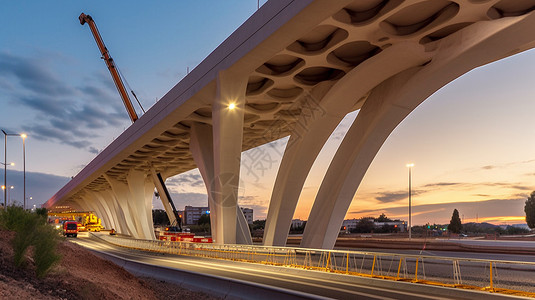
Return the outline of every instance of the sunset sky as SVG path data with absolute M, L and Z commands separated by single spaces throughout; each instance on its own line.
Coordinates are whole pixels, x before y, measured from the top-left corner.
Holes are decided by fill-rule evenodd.
M 26 132 L 27 195 L 33 197 L 29 204 L 44 203 L 122 132 L 130 122 L 87 25 L 81 26 L 77 18 L 82 11 L 93 17 L 112 56 L 145 108 L 149 108 L 197 65 L 257 9 L 257 0 L 151 2 L 149 6 L 127 1 L 63 1 L 50 2 L 38 1 L 10 1 L 3 3 L 0 15 L 0 128 L 13 133 Z M 413 224 L 448 223 L 456 207 L 465 222 L 475 221 L 502 224 L 524 223 L 524 202 L 528 194 L 535 189 L 535 125 L 533 121 L 535 86 L 535 51 L 528 51 L 472 71 L 441 89 L 416 109 L 390 136 L 373 162 L 355 196 L 346 218 L 386 215 L 392 218 L 407 219 L 408 162 L 413 162 Z M 286 141 L 282 139 L 268 145 L 245 152 L 242 157 L 242 179 L 239 192 L 241 206 L 254 208 L 255 219 L 265 218 L 273 185 Z M 345 118 L 322 151 L 306 182 L 294 218 L 306 219 L 324 174 L 341 140 L 358 112 L 353 112 Z M 207 205 L 206 191 L 197 169 L 167 180 L 177 207 Z M 22 140 L 17 137 L 8 137 L 7 161 L 17 164 L 8 168 L 8 186 L 15 186 L 9 197 L 22 203 Z M 4 149 L 2 140 L 0 153 L 3 162 Z

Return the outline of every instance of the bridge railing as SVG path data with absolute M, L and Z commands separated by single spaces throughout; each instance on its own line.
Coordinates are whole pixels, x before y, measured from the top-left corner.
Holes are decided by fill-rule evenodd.
M 413 282 L 463 288 L 476 289 L 535 297 L 535 263 L 531 262 L 508 261 L 447 257 L 441 257 L 426 255 L 412 255 L 359 251 L 330 250 L 244 245 L 228 245 L 132 239 L 123 237 L 102 235 L 93 235 L 112 244 L 133 249 L 180 255 L 195 256 L 297 268 L 343 274 Z

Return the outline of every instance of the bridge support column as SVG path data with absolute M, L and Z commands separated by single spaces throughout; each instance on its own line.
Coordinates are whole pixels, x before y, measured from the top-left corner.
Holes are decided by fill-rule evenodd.
M 104 206 L 100 200 L 100 198 L 98 194 L 98 192 L 89 191 L 87 194 L 87 201 L 91 201 L 94 206 L 94 211 L 97 216 L 101 219 L 102 225 L 106 228 L 110 228 L 113 224 L 108 211 Z
M 110 221 L 109 221 L 107 213 L 106 213 L 101 205 L 96 201 L 94 192 L 88 191 L 90 192 L 85 192 L 81 197 L 75 201 L 82 210 L 86 212 L 92 212 L 96 214 L 101 220 L 104 224 L 109 224 Z
M 146 174 L 140 171 L 130 170 L 127 176 L 127 183 L 122 182 L 106 175 L 107 180 L 111 186 L 116 199 L 123 213 L 128 230 L 133 237 L 143 239 L 155 239 L 152 217 L 152 197 L 154 186 L 150 180 L 148 180 Z
M 105 220 L 106 221 L 105 228 L 108 229 L 114 228 L 114 229 L 118 228 L 118 224 L 116 218 L 111 209 L 105 198 L 102 194 L 104 192 L 94 192 L 94 197 L 97 203 L 99 203 L 102 208 L 104 211 L 106 217 Z
M 343 141 L 331 163 L 318 193 L 307 223 L 300 247 L 332 249 L 352 199 L 359 185 L 374 157 L 388 136 L 403 119 L 428 97 L 443 86 L 467 72 L 475 68 L 507 56 L 535 41 L 532 29 L 535 24 L 535 14 L 525 19 L 504 19 L 474 24 L 443 39 L 437 44 L 433 60 L 425 66 L 409 70 L 390 79 L 373 89 Z
M 221 71 L 217 78 L 217 93 L 212 105 L 212 126 L 198 123 L 194 123 L 191 130 L 190 149 L 205 182 L 208 193 L 212 231 L 212 235 L 216 243 L 227 244 L 244 243 L 248 244 L 252 243 L 248 226 L 237 219 L 244 218 L 243 213 L 238 213 L 239 208 L 237 204 L 243 134 L 245 95 L 247 80 L 236 76 L 229 71 Z
M 213 208 L 217 206 L 214 199 L 212 187 L 212 183 L 214 180 L 214 171 L 213 136 L 213 131 L 211 125 L 194 122 L 192 125 L 190 133 L 190 150 L 206 185 L 208 197 L 208 205 L 211 211 L 210 215 L 212 235 L 214 239 L 217 234 L 216 227 L 218 215 L 217 211 Z M 236 205 L 236 216 L 237 220 L 236 233 L 236 244 L 252 244 L 252 240 L 248 224 L 241 210 Z
M 113 227 L 118 233 L 128 235 L 132 235 L 132 234 L 127 225 L 126 220 L 124 216 L 124 213 L 119 203 L 114 194 L 112 190 L 107 190 L 99 193 L 103 201 L 108 205 L 111 215 L 111 216 L 114 221 L 116 227 Z
M 342 78 L 333 86 L 323 84 L 316 87 L 309 96 L 305 99 L 302 111 L 289 139 L 276 179 L 269 207 L 264 235 L 264 245 L 285 246 L 292 219 L 303 186 L 313 164 L 328 138 L 346 114 L 353 110 L 358 101 L 365 96 L 372 88 L 388 78 L 404 70 L 424 63 L 429 60 L 429 56 L 425 52 L 423 46 L 406 43 L 401 43 L 390 47 L 356 67 Z
M 79 198 L 74 200 L 74 202 L 84 211 L 91 211 L 92 209 L 87 203 L 85 198 Z
M 156 239 L 154 229 L 152 215 L 152 198 L 154 190 L 154 185 L 151 179 L 143 172 L 134 170 L 130 170 L 127 177 L 128 185 L 131 197 L 130 202 L 130 207 L 134 212 L 137 217 L 136 220 L 139 224 L 138 230 L 144 239 Z
M 241 155 L 242 149 L 244 115 L 245 95 L 247 83 L 247 78 L 240 78 L 227 71 L 220 71 L 217 78 L 217 88 L 216 97 L 212 104 L 213 136 L 214 168 L 214 179 L 211 186 L 217 216 L 216 231 L 216 243 L 236 244 L 237 206 L 237 199 L 239 183 Z

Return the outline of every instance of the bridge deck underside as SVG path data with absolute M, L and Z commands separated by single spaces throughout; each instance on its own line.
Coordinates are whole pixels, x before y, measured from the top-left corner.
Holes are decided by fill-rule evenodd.
M 472 69 L 531 48 L 534 44 L 533 19 L 534 1 L 514 0 L 339 0 L 271 0 L 260 9 L 196 68 L 100 154 L 69 183 L 47 202 L 48 207 L 65 204 L 88 207 L 101 212 L 110 224 L 129 234 L 150 237 L 150 216 L 146 214 L 154 187 L 151 168 L 166 178 L 199 167 L 204 178 L 210 203 L 228 208 L 228 213 L 221 212 L 220 221 L 235 218 L 237 180 L 222 180 L 223 172 L 239 179 L 239 153 L 290 135 L 275 184 L 267 218 L 264 242 L 270 245 L 283 245 L 302 187 L 313 163 L 329 136 L 347 113 L 358 110 L 359 114 L 337 152 L 322 184 L 309 218 L 316 221 L 305 230 L 303 246 L 331 248 L 334 240 L 327 237 L 337 231 L 362 178 L 378 150 L 395 127 L 433 92 Z M 211 129 L 210 138 L 192 135 L 199 124 Z M 204 146 L 192 147 L 192 141 L 210 141 L 210 153 L 199 153 Z M 227 113 L 229 103 L 238 101 L 235 115 Z M 217 226 L 240 227 L 239 222 L 221 223 Z M 224 140 L 242 143 L 237 149 Z M 133 216 L 145 215 L 142 222 Z M 231 238 L 224 242 L 236 242 Z

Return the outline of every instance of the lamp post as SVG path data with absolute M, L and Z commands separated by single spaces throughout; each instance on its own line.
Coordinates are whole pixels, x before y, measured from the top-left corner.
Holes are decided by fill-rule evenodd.
M 10 186 L 8 190 L 8 199 L 10 203 L 11 201 L 10 194 L 10 190 L 14 189 L 14 186 Z
M 412 223 L 411 220 L 411 171 L 413 166 L 414 168 L 414 164 L 412 163 L 410 163 L 405 166 L 408 168 L 408 193 L 409 209 L 408 211 L 409 215 L 408 220 L 408 224 L 409 240 L 411 240 L 412 236 L 411 227 Z
M 23 176 L 24 180 L 23 187 L 23 200 L 24 198 L 23 205 L 23 209 L 26 209 L 26 178 L 25 169 L 26 171 L 25 164 L 25 140 L 27 136 L 25 133 L 23 133 L 20 135 L 23 140 Z
M 1 131 L 4 135 L 4 147 L 5 145 L 4 154 L 4 164 L 3 162 L 4 168 L 4 186 L 7 187 L 7 142 L 7 137 L 10 136 L 19 136 L 19 134 L 16 134 L 8 133 L 2 129 Z M 8 203 L 7 202 L 7 188 L 5 188 L 4 191 L 4 204 Z
M 25 200 L 29 200 L 24 202 L 27 203 L 25 202 L 29 202 L 30 199 L 31 200 L 34 198 L 30 196 L 29 195 L 26 199 L 25 197 Z
M 0 164 L 4 165 L 5 174 L 4 175 L 4 185 L 1 187 L 4 193 L 4 208 L 7 208 L 7 199 L 6 195 L 7 191 L 5 190 L 7 190 L 6 173 L 6 169 L 7 165 L 14 166 L 15 164 L 13 162 L 9 163 L 10 164 L 4 162 L 0 162 Z

